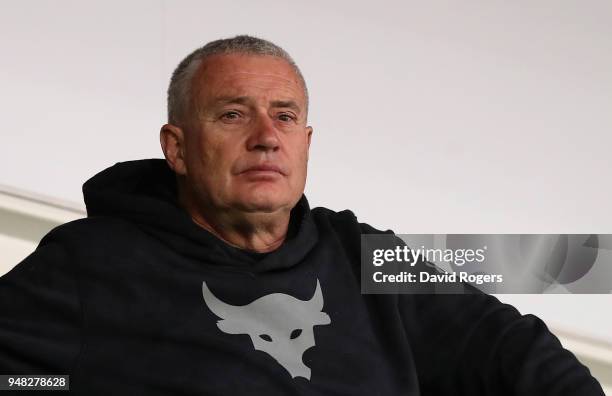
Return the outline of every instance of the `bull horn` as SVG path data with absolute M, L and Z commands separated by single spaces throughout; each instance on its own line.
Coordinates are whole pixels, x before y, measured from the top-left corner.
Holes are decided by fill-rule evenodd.
M 206 304 L 210 310 L 217 316 L 222 319 L 234 319 L 240 317 L 241 306 L 235 306 L 224 302 L 217 298 L 210 290 L 204 280 L 202 287 L 203 296 Z
M 321 311 L 323 307 L 324 302 L 320 285 L 318 278 L 315 291 L 312 298 L 308 302 L 313 305 L 315 307 L 316 311 Z

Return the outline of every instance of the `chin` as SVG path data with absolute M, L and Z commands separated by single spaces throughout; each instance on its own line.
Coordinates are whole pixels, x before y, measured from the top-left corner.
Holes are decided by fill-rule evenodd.
M 250 212 L 272 213 L 284 210 L 288 211 L 292 209 L 302 196 L 304 184 L 286 178 L 282 178 L 284 179 L 271 181 L 264 180 L 256 182 L 251 181 L 246 183 L 235 183 L 226 191 L 236 199 L 233 201 L 245 211 Z
M 257 212 L 272 213 L 288 205 L 287 201 L 280 198 L 278 194 L 268 193 L 270 194 L 249 194 L 241 197 L 239 206 L 240 206 L 245 210 L 249 212 Z
M 256 201 L 251 201 L 243 202 L 242 207 L 248 212 L 274 213 L 285 206 L 287 206 L 282 204 L 275 201 Z

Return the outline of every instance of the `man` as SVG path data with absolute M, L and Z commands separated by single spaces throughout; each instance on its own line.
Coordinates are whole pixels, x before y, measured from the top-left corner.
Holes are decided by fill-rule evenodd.
M 524 316 L 488 295 L 361 295 L 360 290 L 360 235 L 380 232 L 358 221 L 350 211 L 336 212 L 321 208 L 311 210 L 303 194 L 312 129 L 307 125 L 308 95 L 302 74 L 286 52 L 269 42 L 245 35 L 210 43 L 185 58 L 174 72 L 168 93 L 168 123 L 161 128 L 160 141 L 166 160 L 149 160 L 120 163 L 91 178 L 83 187 L 89 218 L 59 226 L 46 236 L 35 252 L 3 278 L 0 287 L 0 372 L 14 374 L 70 374 L 71 393 L 82 395 L 134 394 L 151 395 L 207 394 L 329 395 L 603 395 L 601 387 L 535 316 Z

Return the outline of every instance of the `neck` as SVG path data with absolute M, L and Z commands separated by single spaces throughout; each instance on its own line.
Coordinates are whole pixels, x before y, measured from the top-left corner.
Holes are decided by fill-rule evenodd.
M 282 209 L 276 212 L 244 212 L 236 210 L 221 210 L 213 208 L 206 208 L 196 204 L 191 200 L 185 199 L 184 195 L 179 194 L 179 202 L 190 215 L 194 222 L 228 244 L 238 248 L 256 252 L 270 252 L 280 247 L 285 240 L 288 232 L 290 216 L 290 209 Z

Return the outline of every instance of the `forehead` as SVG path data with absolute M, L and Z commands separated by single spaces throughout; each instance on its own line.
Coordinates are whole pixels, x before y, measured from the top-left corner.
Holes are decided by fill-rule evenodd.
M 211 98 L 224 95 L 272 94 L 292 97 L 301 101 L 305 100 L 304 88 L 300 79 L 292 66 L 284 59 L 271 56 L 263 56 L 244 54 L 220 54 L 208 57 L 202 63 L 194 76 L 193 84 L 195 96 L 201 98 Z

